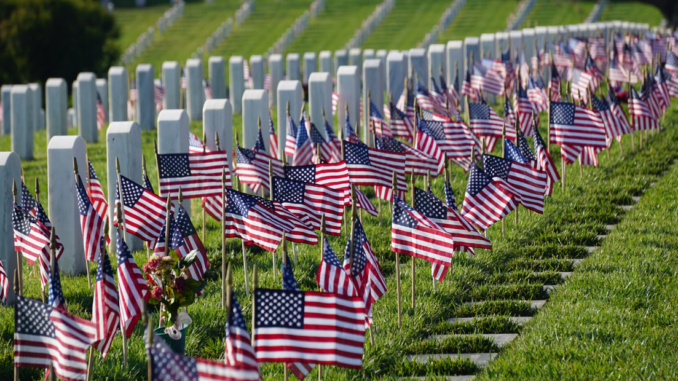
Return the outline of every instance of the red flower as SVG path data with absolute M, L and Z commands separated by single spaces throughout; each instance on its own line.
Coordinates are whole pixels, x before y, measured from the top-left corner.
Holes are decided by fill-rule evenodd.
M 163 295 L 163 289 L 160 287 L 155 287 L 152 292 L 152 297 L 157 300 L 160 301 Z
M 182 293 L 185 291 L 186 281 L 186 279 L 182 277 L 179 277 L 175 279 L 175 286 L 177 290 L 177 292 L 181 294 Z

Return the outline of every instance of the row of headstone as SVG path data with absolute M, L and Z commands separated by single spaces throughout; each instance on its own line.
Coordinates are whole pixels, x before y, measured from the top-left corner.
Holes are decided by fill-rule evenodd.
M 517 29 L 523 22 L 527 16 L 530 12 L 537 0 L 522 0 L 517 7 L 515 12 L 510 14 L 507 20 L 507 26 L 506 30 L 511 31 Z
M 255 6 L 255 0 L 246 0 L 241 6 L 235 13 L 236 26 L 239 26 L 246 21 L 254 10 Z
M 306 11 L 297 18 L 294 22 L 266 52 L 265 56 L 269 57 L 274 54 L 279 54 L 285 51 L 309 25 L 310 19 L 310 12 Z
M 594 23 L 598 21 L 607 5 L 609 1 L 607 0 L 601 0 L 596 3 L 584 22 L 584 24 Z
M 455 0 L 443 13 L 437 24 L 433 27 L 431 31 L 425 35 L 420 47 L 427 49 L 430 45 L 435 43 L 438 41 L 439 35 L 444 33 L 455 18 L 466 3 L 466 0 Z
M 213 33 L 210 37 L 208 37 L 202 47 L 198 49 L 198 52 L 194 53 L 194 58 L 202 57 L 203 53 L 209 54 L 210 53 L 227 38 L 230 36 L 233 30 L 233 22 L 230 17 L 227 21 L 222 23 Z
M 370 34 L 380 25 L 396 4 L 396 0 L 384 0 L 383 2 L 376 6 L 375 10 L 363 21 L 361 26 L 354 34 L 344 48 L 347 49 L 355 48 L 361 46 Z
M 147 30 L 140 35 L 135 42 L 130 45 L 121 56 L 120 60 L 122 64 L 127 65 L 131 64 L 136 59 L 153 43 L 156 29 L 151 25 Z M 184 2 L 180 1 L 162 15 L 156 22 L 157 30 L 160 34 L 164 33 L 167 28 L 174 24 L 177 19 L 183 15 L 184 11 Z

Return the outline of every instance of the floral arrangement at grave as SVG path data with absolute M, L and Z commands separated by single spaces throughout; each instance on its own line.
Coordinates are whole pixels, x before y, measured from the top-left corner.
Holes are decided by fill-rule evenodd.
M 172 250 L 166 255 L 153 254 L 143 268 L 151 295 L 149 303 L 155 305 L 161 305 L 161 318 L 167 333 L 174 336 L 167 331 L 173 328 L 177 331 L 181 330 L 182 324 L 190 324 L 190 317 L 180 309 L 187 307 L 195 302 L 197 293 L 201 292 L 205 286 L 205 282 L 190 278 L 188 268 L 196 261 L 199 250 L 194 250 L 180 259 Z

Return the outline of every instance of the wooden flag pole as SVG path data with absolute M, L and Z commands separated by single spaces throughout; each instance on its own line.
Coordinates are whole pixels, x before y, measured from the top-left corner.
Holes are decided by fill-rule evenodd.
M 519 211 L 520 205 L 518 204 L 516 205 L 515 214 L 515 225 L 518 226 L 519 220 Z M 519 126 L 519 119 L 520 118 L 516 117 L 516 120 L 514 128 L 515 128 L 516 141 L 517 143 L 517 139 L 520 127 Z M 532 116 L 533 122 L 536 118 L 536 116 L 533 110 Z M 503 143 L 505 145 L 506 144 L 505 139 L 505 135 Z M 504 147 L 502 147 L 502 152 L 505 152 L 503 151 Z
M 56 273 L 56 268 L 55 264 L 57 260 L 56 257 L 56 234 L 55 232 L 56 228 L 52 226 L 50 237 L 50 274 L 52 281 L 55 277 Z M 57 381 L 57 377 L 54 369 L 53 360 L 49 366 L 49 381 Z
M 284 230 L 282 234 L 282 239 L 279 246 L 282 251 L 281 257 L 282 264 L 289 269 L 289 265 L 287 256 L 286 243 L 286 236 Z M 284 381 L 288 381 L 289 379 L 289 369 L 285 362 L 284 371 Z M 254 330 L 254 322 L 252 326 Z M 282 278 L 283 277 L 285 276 L 281 274 Z
M 205 242 L 206 226 L 206 212 L 205 207 L 203 204 L 202 211 L 202 240 L 203 244 Z M 206 152 L 206 147 L 207 143 L 206 136 L 206 132 L 203 132 L 203 156 Z
M 253 265 L 252 294 L 252 332 L 251 339 L 252 337 L 251 345 L 254 352 L 256 354 L 255 343 L 256 343 L 255 339 L 256 329 L 255 331 L 256 323 L 256 290 L 258 287 L 258 279 L 257 266 L 255 262 Z
M 22 296 L 22 292 L 19 285 L 19 270 L 17 267 L 14 272 L 13 290 L 15 294 L 15 295 Z M 19 379 L 19 368 L 15 363 L 14 368 L 14 376 L 13 380 L 18 381 Z
M 222 286 L 221 305 L 222 309 L 226 309 L 228 301 L 227 300 L 225 290 L 226 266 L 226 253 L 225 230 L 225 226 L 226 192 L 226 179 L 225 168 L 222 168 L 222 192 L 221 199 L 222 203 L 221 214 L 221 241 L 222 245 L 221 249 L 222 263 Z M 248 280 L 245 278 L 246 282 Z
M 631 129 L 632 150 L 632 152 L 635 152 L 635 134 L 633 118 L 629 108 L 629 118 Z M 627 86 L 628 84 L 627 92 L 630 99 L 631 93 L 631 86 L 632 88 L 631 81 L 631 71 L 629 71 L 628 77 L 628 81 Z
M 146 326 L 146 330 L 147 340 L 149 348 L 153 346 L 154 333 L 152 329 L 151 330 L 152 324 L 152 319 L 148 312 L 148 308 L 145 301 L 141 303 L 142 312 L 142 316 L 143 322 Z M 151 357 L 150 352 L 147 351 L 147 374 L 148 380 L 153 380 L 152 373 L 152 361 Z
M 416 267 L 415 256 L 411 256 L 411 308 L 415 311 L 416 303 Z M 411 185 L 412 191 L 411 200 L 412 206 L 414 206 L 415 196 L 414 188 L 415 182 L 414 170 L 411 177 Z M 396 192 L 394 187 L 393 196 L 395 202 Z
M 274 199 L 273 194 L 274 196 L 273 170 L 272 169 L 272 160 L 269 160 L 269 169 L 268 167 L 269 174 L 269 178 L 270 200 L 272 203 Z M 276 261 L 275 250 L 272 254 L 273 277 L 275 281 L 277 277 Z M 317 156 L 320 156 L 319 152 Z M 319 149 L 319 144 L 318 147 Z M 263 185 L 262 188 L 263 190 Z
M 505 158 L 505 149 L 506 129 L 506 122 L 504 121 L 502 128 L 502 158 Z M 505 238 L 505 218 L 502 218 L 501 223 L 502 221 L 502 227 L 501 225 L 502 233 L 502 238 Z
M 22 256 L 21 252 L 17 250 L 16 255 L 18 275 L 18 278 L 19 295 L 22 295 L 23 287 L 23 281 L 22 277 L 23 269 Z M 13 192 L 13 202 L 15 206 L 17 203 L 17 189 L 16 180 L 14 180 L 13 183 L 12 194 Z
M 120 193 L 120 197 L 121 201 L 117 203 L 116 212 L 116 217 L 118 224 L 118 233 L 123 241 L 125 234 L 124 217 L 122 205 L 123 201 L 122 189 L 120 181 L 119 164 L 118 158 L 116 156 L 116 168 L 118 179 L 118 192 Z M 125 327 L 121 319 L 120 323 L 120 327 L 122 335 L 123 347 L 123 366 L 127 367 L 127 340 Z
M 400 267 L 400 254 L 396 252 L 395 254 L 396 258 L 396 269 L 397 291 L 397 301 L 398 323 L 398 328 L 401 329 L 402 325 L 402 321 L 401 290 Z M 392 179 L 392 187 L 394 195 L 397 193 L 397 179 L 396 174 L 397 173 L 393 172 Z M 391 211 L 393 216 L 394 207 L 395 209 L 393 202 Z
M 90 345 L 89 351 L 89 355 L 86 374 L 86 381 L 90 381 L 92 376 L 94 356 L 94 348 Z M 105 216 L 104 224 L 103 229 L 104 239 L 104 243 L 108 239 L 109 235 L 109 217 Z M 146 317 L 145 312 L 145 303 L 142 303 L 143 312 L 142 310 L 142 316 Z M 102 253 L 99 255 L 103 255 L 103 251 Z
M 83 252 L 84 257 L 86 266 L 87 267 L 86 271 L 88 284 L 88 288 L 91 290 L 92 289 L 91 276 L 89 269 L 89 261 L 86 255 L 87 254 Z M 73 159 L 73 165 L 74 175 L 76 183 L 77 185 L 79 178 L 79 176 L 77 160 L 74 156 Z M 86 172 L 89 174 L 89 171 Z
M 146 166 L 146 162 L 145 155 L 142 155 L 142 175 L 143 179 L 148 177 Z M 150 247 L 148 242 L 146 242 L 147 259 L 150 258 L 151 253 L 150 252 Z M 204 233 L 204 220 L 203 223 L 203 242 L 205 242 Z
M 431 173 L 429 168 L 427 171 L 427 173 L 425 185 L 425 189 L 426 191 L 430 191 L 431 185 Z M 437 292 L 437 282 L 435 276 L 432 275 L 433 287 L 433 292 Z M 413 191 L 413 199 L 414 199 L 414 188 Z M 414 200 L 413 200 L 413 205 L 412 205 L 414 208 Z
M 158 153 L 157 141 L 155 139 L 154 142 L 154 153 L 156 164 L 157 173 L 158 181 L 158 187 L 160 188 L 161 187 L 160 178 L 160 171 Z M 159 189 L 158 194 L 159 195 L 161 194 L 160 189 Z M 116 160 L 117 162 L 117 157 Z
M 292 241 L 293 257 L 296 265 L 297 261 L 297 258 L 296 243 Z M 286 156 L 284 153 L 281 156 L 281 158 L 283 169 L 286 165 Z M 273 193 L 273 188 L 271 184 L 271 191 L 269 192 Z
M 245 286 L 248 293 L 249 293 L 249 288 L 247 274 L 247 267 L 248 269 L 246 254 L 246 248 L 244 240 L 241 240 L 241 249 L 243 260 L 243 265 L 245 280 Z M 242 183 L 238 180 L 237 186 L 237 190 L 238 192 L 242 192 Z

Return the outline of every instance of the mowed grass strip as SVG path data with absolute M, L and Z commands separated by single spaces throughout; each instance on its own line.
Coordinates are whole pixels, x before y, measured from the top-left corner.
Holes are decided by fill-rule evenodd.
M 565 285 L 552 295 L 550 302 L 523 331 L 514 348 L 505 352 L 481 374 L 478 380 L 527 379 L 676 379 L 678 375 L 677 361 L 678 357 L 673 349 L 678 343 L 678 302 L 675 296 L 678 289 L 676 274 L 678 270 L 678 229 L 675 223 L 678 218 L 678 197 L 675 190 L 678 185 L 678 166 L 672 165 L 677 156 L 675 152 L 678 136 L 674 122 L 667 122 L 672 126 L 659 137 L 652 137 L 652 144 L 637 155 L 634 162 L 661 166 L 668 173 L 645 193 L 634 207 L 606 238 L 600 249 L 587 258 Z M 643 176 L 648 172 L 629 163 L 625 170 Z
M 601 16 L 600 21 L 609 21 L 620 20 L 641 23 L 647 23 L 651 26 L 658 26 L 664 18 L 664 17 L 657 7 L 649 4 L 645 4 L 639 1 L 614 0 L 609 2 Z
M 115 8 L 113 14 L 120 27 L 121 34 L 118 43 L 121 49 L 121 53 L 133 43 L 135 43 L 137 39 L 142 33 L 147 32 L 148 28 L 153 26 L 155 31 L 154 38 L 159 35 L 157 28 L 156 21 L 172 6 L 168 5 L 158 5 L 142 8 Z
M 360 48 L 365 49 L 408 50 L 406 49 L 415 48 L 423 39 L 426 34 L 436 25 L 445 9 L 451 4 L 451 0 L 435 0 L 423 2 L 416 0 L 401 0 L 396 2 L 395 6 L 389 14 L 383 21 L 372 33 L 363 44 Z
M 492 33 L 505 30 L 507 17 L 515 10 L 519 2 L 515 0 L 469 0 L 445 32 L 441 33 L 438 40 L 444 43 L 450 40 L 462 40 L 466 37 L 479 37 L 483 33 Z
M 586 19 L 596 3 L 595 1 L 577 0 L 541 0 L 536 2 L 534 6 L 520 28 L 525 28 L 539 26 L 552 26 L 574 24 L 582 23 Z

